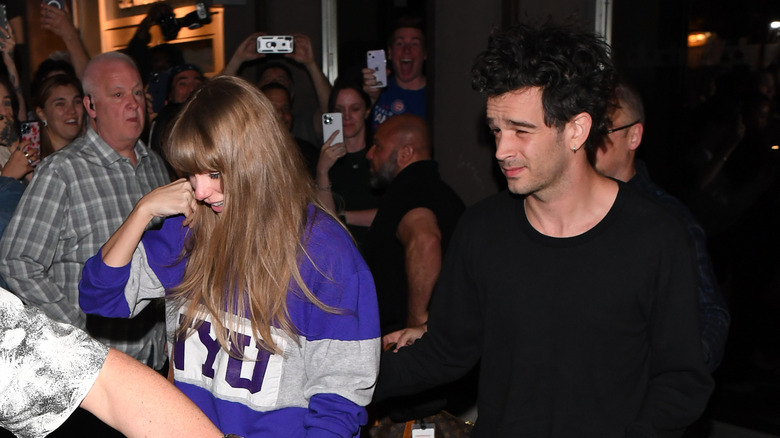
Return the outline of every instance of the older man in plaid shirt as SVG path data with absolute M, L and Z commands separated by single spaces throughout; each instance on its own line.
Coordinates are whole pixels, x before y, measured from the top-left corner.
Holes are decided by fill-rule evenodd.
M 159 370 L 164 366 L 165 325 L 161 306 L 152 306 L 134 320 L 123 320 L 87 317 L 78 305 L 78 284 L 84 262 L 98 251 L 129 214 L 138 200 L 151 190 L 168 182 L 169 178 L 161 159 L 138 140 L 145 122 L 145 99 L 143 87 L 137 68 L 130 57 L 114 52 L 96 56 L 88 65 L 84 73 L 83 86 L 85 91 L 84 104 L 91 121 L 86 134 L 40 164 L 0 242 L 0 275 L 7 281 L 9 288 L 27 304 L 39 307 L 51 318 L 84 329 L 101 342 L 120 350 Z

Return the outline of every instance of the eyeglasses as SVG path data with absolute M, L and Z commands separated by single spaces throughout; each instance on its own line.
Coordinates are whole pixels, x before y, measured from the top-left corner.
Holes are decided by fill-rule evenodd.
M 641 122 L 641 120 L 636 120 L 635 122 L 619 127 L 606 130 L 607 134 L 609 134 L 622 130 L 629 128 Z

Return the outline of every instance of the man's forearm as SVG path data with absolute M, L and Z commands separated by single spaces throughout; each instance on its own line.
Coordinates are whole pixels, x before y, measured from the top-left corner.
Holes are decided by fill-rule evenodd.
M 328 108 L 327 108 L 329 96 L 332 88 L 327 78 L 317 64 L 313 62 L 306 64 L 306 68 L 311 78 L 317 97 L 319 110 L 323 113 L 328 112 Z
M 432 293 L 440 272 L 442 262 L 441 235 L 435 214 L 428 208 L 419 207 L 407 212 L 402 219 L 398 228 L 398 237 L 404 247 L 408 294 L 407 327 L 419 326 L 427 321 L 428 307 Z
M 441 269 L 441 255 L 440 240 L 432 237 L 415 242 L 406 252 L 406 268 L 408 283 L 408 304 L 407 327 L 419 326 L 427 321 L 428 308 L 435 284 Z
M 183 394 L 160 375 L 131 357 L 112 349 L 109 353 L 96 381 L 83 401 L 81 406 L 94 414 L 100 419 L 129 437 L 178 436 L 213 438 L 223 436 L 220 432 L 202 412 Z

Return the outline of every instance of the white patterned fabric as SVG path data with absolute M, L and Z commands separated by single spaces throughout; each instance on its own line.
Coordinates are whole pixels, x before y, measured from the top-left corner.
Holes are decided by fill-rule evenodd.
M 0 289 L 0 426 L 22 438 L 45 436 L 61 425 L 80 404 L 97 378 L 108 352 L 108 347 L 91 338 L 81 330 L 69 325 L 52 321 L 36 308 L 24 306 L 18 298 L 4 289 Z

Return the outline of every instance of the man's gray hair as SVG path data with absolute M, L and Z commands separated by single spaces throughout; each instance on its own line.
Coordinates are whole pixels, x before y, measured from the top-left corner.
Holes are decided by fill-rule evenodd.
M 106 62 L 113 62 L 115 61 L 124 62 L 133 67 L 136 71 L 138 70 L 136 64 L 130 56 L 120 52 L 113 51 L 99 54 L 90 60 L 84 71 L 82 81 L 82 85 L 85 95 L 91 96 L 95 89 L 95 85 L 96 75 L 95 71 L 97 66 Z

